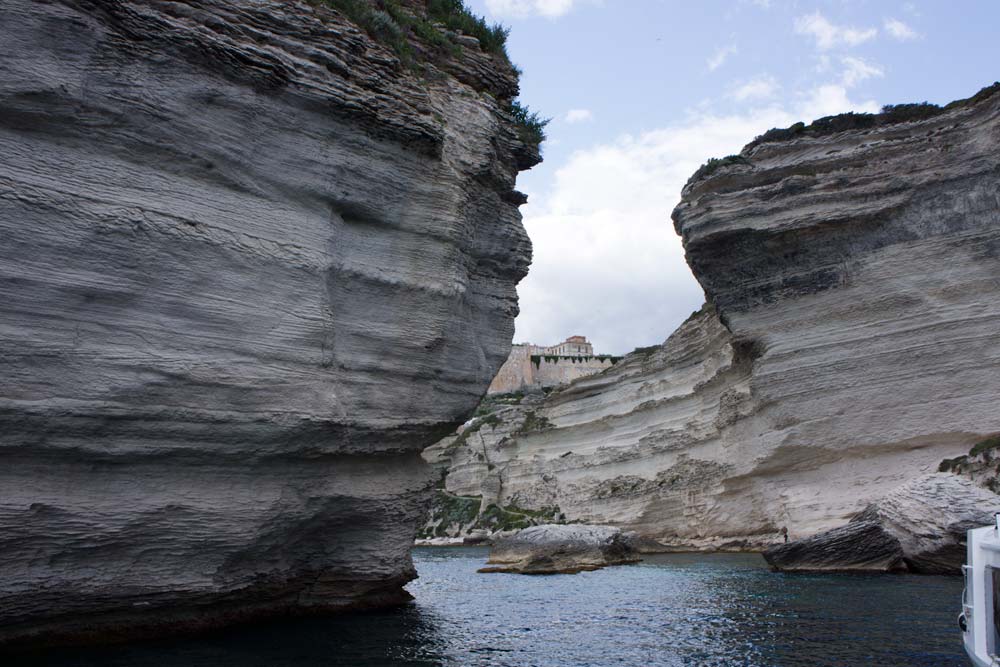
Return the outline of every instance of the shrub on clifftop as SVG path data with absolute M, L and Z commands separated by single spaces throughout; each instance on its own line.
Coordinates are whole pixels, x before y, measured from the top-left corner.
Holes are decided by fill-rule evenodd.
M 510 112 L 518 125 L 522 141 L 538 146 L 546 139 L 545 128 L 552 120 L 540 116 L 538 112 L 532 111 L 525 105 L 523 105 L 515 99 L 511 104 Z
M 428 0 L 426 17 L 405 8 L 398 0 L 320 0 L 327 5 L 348 17 L 373 38 L 389 47 L 408 65 L 413 62 L 415 55 L 408 37 L 440 50 L 454 51 L 460 48 L 458 44 L 447 37 L 436 25 L 441 25 L 446 29 L 476 38 L 482 51 L 499 54 L 507 58 L 505 46 L 510 29 L 500 24 L 489 25 L 483 18 L 471 13 L 461 0 Z
M 500 56 L 505 62 L 510 63 L 505 47 L 510 29 L 498 23 L 491 25 L 468 9 L 462 0 L 426 0 L 426 15 L 404 5 L 398 0 L 310 0 L 328 6 L 344 15 L 361 28 L 373 39 L 391 49 L 404 65 L 419 71 L 418 56 L 426 53 L 458 56 L 464 43 L 454 35 L 459 34 L 476 38 L 482 51 Z M 515 122 L 521 141 L 537 148 L 545 139 L 545 128 L 551 119 L 544 118 L 518 101 L 509 101 L 508 110 Z M 520 70 L 511 64 L 516 75 L 520 76 Z
M 498 23 L 490 25 L 481 17 L 476 15 L 466 8 L 462 0 L 429 0 L 427 5 L 429 17 L 433 20 L 444 24 L 448 29 L 478 38 L 481 47 L 484 51 L 492 53 L 501 53 L 506 57 L 505 45 L 509 34 L 509 28 Z
M 774 128 L 757 137 L 745 147 L 744 152 L 762 143 L 787 141 L 803 135 L 820 136 L 850 130 L 871 128 L 891 124 L 923 120 L 955 109 L 974 105 L 1000 92 L 1000 81 L 983 88 L 971 97 L 954 101 L 944 106 L 926 102 L 885 105 L 878 114 L 849 112 L 817 119 L 808 125 L 799 121 L 788 128 Z

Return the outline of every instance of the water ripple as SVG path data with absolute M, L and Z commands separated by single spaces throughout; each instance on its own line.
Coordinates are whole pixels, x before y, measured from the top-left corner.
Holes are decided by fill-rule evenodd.
M 716 667 L 966 667 L 956 623 L 962 581 L 957 577 L 922 577 L 903 575 L 785 575 L 768 572 L 759 556 L 741 555 L 651 555 L 641 564 L 578 574 L 541 577 L 476 573 L 488 554 L 484 548 L 418 548 L 414 557 L 420 577 L 408 587 L 417 602 L 402 609 L 362 615 L 278 622 L 201 637 L 47 656 L 42 664 L 60 667 L 193 666 L 245 667 L 322 666 L 573 667 Z

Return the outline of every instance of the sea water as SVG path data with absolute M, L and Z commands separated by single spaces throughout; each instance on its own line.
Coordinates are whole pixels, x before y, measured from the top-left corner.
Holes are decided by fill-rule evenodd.
M 571 575 L 535 576 L 477 573 L 489 554 L 485 548 L 416 548 L 414 558 L 420 578 L 407 587 L 415 598 L 413 604 L 394 610 L 330 618 L 275 622 L 194 638 L 63 653 L 33 664 L 59 665 L 222 666 L 226 667 L 447 665 L 452 666 L 759 666 L 966 666 L 957 623 L 962 585 L 961 577 L 861 574 L 781 574 L 770 572 L 759 555 L 681 554 L 645 556 L 643 563 Z

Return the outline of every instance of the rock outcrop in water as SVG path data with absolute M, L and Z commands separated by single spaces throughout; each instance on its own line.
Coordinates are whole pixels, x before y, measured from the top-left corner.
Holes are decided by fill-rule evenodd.
M 607 526 L 559 525 L 539 525 L 525 529 L 496 541 L 491 549 L 488 566 L 480 569 L 481 573 L 556 574 L 572 574 L 600 569 L 604 567 L 638 562 L 637 552 L 629 537 L 616 527 Z
M 901 485 L 931 472 L 1000 429 L 1000 179 L 1000 84 L 948 107 L 898 107 L 878 116 L 850 114 L 766 134 L 735 156 L 706 165 L 687 185 L 673 216 L 690 264 L 711 303 L 683 324 L 662 346 L 632 353 L 607 372 L 575 382 L 531 408 L 533 422 L 544 427 L 517 434 L 503 423 L 481 426 L 491 467 L 458 454 L 445 481 L 447 491 L 530 509 L 555 508 L 569 520 L 621 526 L 657 540 L 665 548 L 748 549 L 781 542 L 783 527 L 794 540 L 835 528 Z
M 8 0 L 0 11 L 0 409 L 0 646 L 63 640 L 100 640 L 218 625 L 255 616 L 333 610 L 399 601 L 413 572 L 409 550 L 433 482 L 419 452 L 465 420 L 508 354 L 517 306 L 515 286 L 527 271 L 531 250 L 517 211 L 516 172 L 538 161 L 537 147 L 524 141 L 506 107 L 518 87 L 512 66 L 465 35 L 439 57 L 424 56 L 420 75 L 338 13 L 302 2 L 195 0 L 161 3 L 120 0 Z
M 797 541 L 772 547 L 764 552 L 765 559 L 776 569 L 786 571 L 846 570 L 901 571 L 936 574 L 958 573 L 966 558 L 966 534 L 969 529 L 992 524 L 994 512 L 1000 511 L 1000 495 L 976 486 L 968 480 L 949 473 L 936 473 L 915 479 L 892 491 L 857 515 L 846 525 Z

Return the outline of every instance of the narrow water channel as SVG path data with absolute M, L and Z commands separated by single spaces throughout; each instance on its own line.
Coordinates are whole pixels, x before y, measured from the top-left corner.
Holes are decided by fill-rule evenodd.
M 67 653 L 34 664 L 87 666 L 321 666 L 386 667 L 394 665 L 505 666 L 736 666 L 753 667 L 792 666 L 967 667 L 956 622 L 962 578 L 903 575 L 788 575 L 771 573 L 756 555 L 649 555 L 642 564 L 573 575 L 542 577 L 476 574 L 488 554 L 485 548 L 417 548 L 414 556 L 420 578 L 408 587 L 417 600 L 405 609 L 351 616 L 272 623 L 199 638 Z

